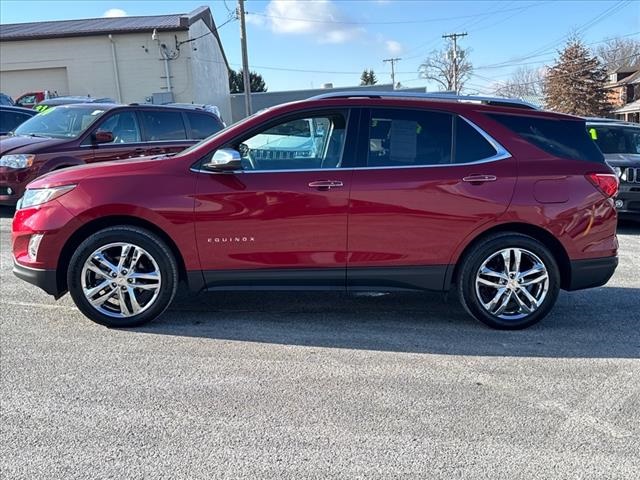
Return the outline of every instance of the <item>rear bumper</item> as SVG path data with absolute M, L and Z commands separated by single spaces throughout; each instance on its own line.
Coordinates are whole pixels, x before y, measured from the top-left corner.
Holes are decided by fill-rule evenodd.
M 61 297 L 66 291 L 60 291 L 57 280 L 57 272 L 53 270 L 38 269 L 26 267 L 14 261 L 13 273 L 17 277 L 40 288 L 57 299 Z
M 607 283 L 615 271 L 618 264 L 618 256 L 601 258 L 580 260 L 573 260 L 570 264 L 570 278 L 566 290 L 570 291 L 591 288 L 601 286 Z

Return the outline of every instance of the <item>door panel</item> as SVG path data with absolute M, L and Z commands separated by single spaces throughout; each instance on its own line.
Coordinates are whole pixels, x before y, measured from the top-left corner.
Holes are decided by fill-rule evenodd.
M 196 203 L 196 236 L 203 270 L 274 268 L 344 268 L 346 264 L 346 242 L 348 195 L 352 170 L 339 171 L 328 171 L 222 174 L 201 174 L 197 182 Z M 326 190 L 309 187 L 310 183 L 321 180 L 331 180 L 342 183 L 343 187 Z
M 483 224 L 494 220 L 505 212 L 512 196 L 516 178 L 513 159 L 470 166 L 459 166 L 362 170 L 355 170 L 351 192 L 349 228 L 349 267 L 380 266 L 394 266 L 445 265 L 449 263 L 455 247 L 468 235 Z M 494 175 L 496 180 L 478 184 L 462 181 L 473 174 Z

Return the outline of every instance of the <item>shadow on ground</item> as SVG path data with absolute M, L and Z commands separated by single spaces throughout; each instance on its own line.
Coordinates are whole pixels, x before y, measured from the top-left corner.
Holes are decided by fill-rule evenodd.
M 427 294 L 394 294 L 375 296 L 357 296 L 335 293 L 259 293 L 255 292 L 211 293 L 194 296 L 182 290 L 171 309 L 155 322 L 134 330 L 145 333 L 300 346 L 454 355 L 600 358 L 640 358 L 640 344 L 638 304 L 640 288 L 603 287 L 585 292 L 563 293 L 553 313 L 539 324 L 526 330 L 513 332 L 492 330 L 470 318 L 453 297 L 445 302 L 441 295 Z

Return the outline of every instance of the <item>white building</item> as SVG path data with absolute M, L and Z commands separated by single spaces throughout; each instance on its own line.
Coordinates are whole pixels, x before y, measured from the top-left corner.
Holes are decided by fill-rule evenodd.
M 109 97 L 124 103 L 153 101 L 155 93 L 156 104 L 170 102 L 211 104 L 218 106 L 224 119 L 230 122 L 231 112 L 228 79 L 229 66 L 209 7 L 201 7 L 188 14 L 74 20 L 0 25 L 0 91 L 15 98 L 26 92 L 48 90 L 63 95 L 89 95 L 93 97 Z

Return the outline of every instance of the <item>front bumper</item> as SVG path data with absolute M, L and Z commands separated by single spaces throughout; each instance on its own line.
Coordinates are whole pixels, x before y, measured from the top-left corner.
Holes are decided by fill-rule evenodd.
M 618 256 L 579 260 L 574 260 L 570 262 L 570 276 L 566 290 L 573 291 L 601 286 L 607 283 L 615 271 L 618 264 Z
M 13 274 L 17 277 L 40 288 L 57 299 L 66 293 L 66 290 L 60 288 L 57 278 L 57 272 L 54 270 L 50 270 L 31 268 L 25 266 L 18 263 L 14 260 Z
M 633 217 L 640 220 L 640 184 L 630 184 L 622 182 L 619 191 L 615 198 L 617 213 L 622 217 Z

